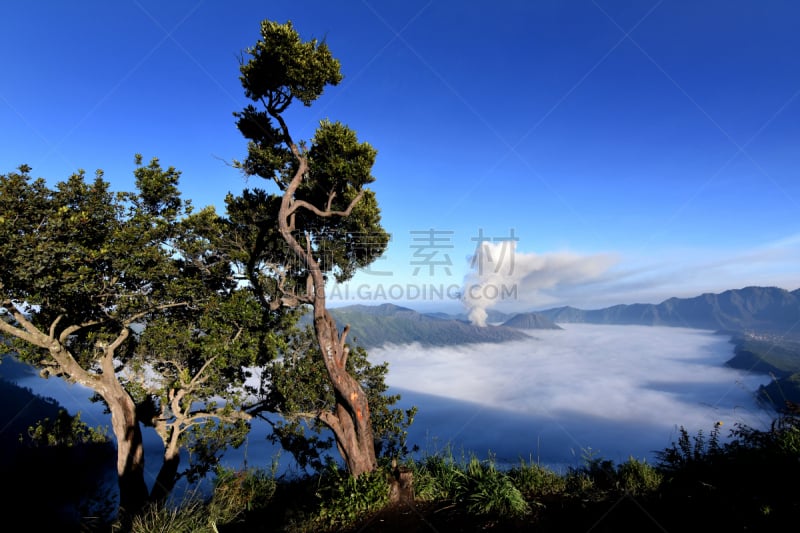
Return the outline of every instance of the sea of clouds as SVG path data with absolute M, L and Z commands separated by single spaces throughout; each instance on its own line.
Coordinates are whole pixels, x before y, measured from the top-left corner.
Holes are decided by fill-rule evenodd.
M 633 457 L 655 463 L 656 453 L 677 440 L 680 425 L 693 434 L 701 430 L 707 435 L 717 421 L 723 422 L 723 438 L 736 423 L 766 428 L 774 414 L 761 408 L 754 399 L 754 391 L 770 377 L 748 373 L 723 366 L 734 353 L 729 337 L 702 330 L 663 327 L 562 324 L 563 330 L 535 330 L 529 340 L 497 344 L 478 344 L 433 348 L 416 345 L 389 346 L 369 351 L 374 363 L 389 362 L 389 393 L 401 393 L 400 407 L 418 406 L 419 412 L 409 431 L 409 444 L 419 446 L 418 456 L 449 450 L 458 457 L 493 457 L 500 465 L 516 465 L 520 460 L 535 461 L 558 471 L 581 464 L 588 455 L 621 462 Z M 52 378 L 47 380 L 34 375 L 16 381 L 38 393 L 56 399 L 71 412 L 82 411 L 84 421 L 92 425 L 109 425 L 110 419 L 100 404 L 88 402 L 88 389 Z M 289 457 L 267 441 L 268 424 L 257 420 L 244 446 L 226 453 L 222 463 L 233 468 L 253 466 L 268 468 L 277 459 L 283 472 L 296 468 Z M 149 427 L 145 432 L 148 477 L 152 483 L 161 463 L 159 439 Z
M 521 459 L 538 461 L 556 469 L 579 464 L 588 454 L 620 462 L 632 457 L 655 462 L 656 453 L 677 440 L 681 425 L 694 435 L 701 430 L 707 435 L 717 421 L 722 422 L 722 438 L 738 423 L 764 428 L 773 415 L 758 405 L 753 396 L 759 385 L 768 381 L 769 376 L 749 374 L 723 365 L 734 353 L 729 337 L 702 330 L 663 327 L 562 324 L 563 330 L 535 330 L 530 340 L 505 343 L 426 348 L 415 345 L 390 346 L 370 351 L 373 362 L 389 362 L 388 382 L 393 392 L 402 393 L 402 406 L 418 405 L 420 411 L 411 429 L 409 441 L 419 445 L 425 454 L 448 448 L 455 452 L 495 458 L 500 463 L 513 464 Z

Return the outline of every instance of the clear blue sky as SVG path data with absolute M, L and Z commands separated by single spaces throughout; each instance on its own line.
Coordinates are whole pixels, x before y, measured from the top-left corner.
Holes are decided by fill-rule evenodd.
M 309 138 L 320 118 L 343 121 L 378 149 L 375 188 L 392 241 L 384 258 L 354 280 L 350 300 L 359 285 L 363 301 L 431 305 L 429 296 L 410 294 L 420 288 L 460 286 L 478 265 L 469 261 L 478 239 L 517 238 L 514 264 L 500 265 L 497 247 L 493 272 L 520 289 L 514 297 L 488 306 L 533 309 L 565 304 L 589 308 L 621 303 L 647 302 L 753 285 L 774 285 L 794 291 L 800 284 L 800 3 L 790 1 L 503 1 L 175 1 L 118 1 L 42 2 L 16 0 L 4 3 L 0 53 L 4 74 L 0 90 L 0 173 L 26 163 L 49 181 L 61 180 L 77 169 L 102 169 L 117 189 L 131 188 L 135 152 L 183 170 L 182 191 L 198 206 L 214 204 L 222 211 L 224 194 L 263 184 L 243 177 L 225 163 L 245 156 L 246 143 L 235 128 L 232 113 L 247 104 L 238 79 L 239 53 L 257 40 L 260 20 L 292 21 L 304 38 L 324 38 L 341 63 L 345 78 L 312 107 L 295 109 L 287 118 L 296 138 Z

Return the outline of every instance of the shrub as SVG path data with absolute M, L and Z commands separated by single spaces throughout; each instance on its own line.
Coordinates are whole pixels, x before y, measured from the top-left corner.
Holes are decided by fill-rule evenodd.
M 466 467 L 465 485 L 464 489 L 468 512 L 478 515 L 491 515 L 503 518 L 520 517 L 529 514 L 530 508 L 527 502 L 519 490 L 513 483 L 507 474 L 498 470 L 492 459 L 482 462 L 473 456 Z
M 616 475 L 616 483 L 618 488 L 632 495 L 636 496 L 657 491 L 659 488 L 663 478 L 662 474 L 653 466 L 649 465 L 646 461 L 640 461 L 630 457 L 627 461 L 617 466 Z
M 533 462 L 527 463 L 522 459 L 519 465 L 511 469 L 508 474 L 514 484 L 526 498 L 532 499 L 538 496 L 544 496 L 558 494 L 564 491 L 566 486 L 564 477 L 557 474 L 551 470 Z
M 388 501 L 389 488 L 388 473 L 379 469 L 373 472 L 362 474 L 355 478 L 339 468 L 333 463 L 329 463 L 327 470 L 321 478 L 321 483 L 317 494 L 321 499 L 318 520 L 327 526 L 342 526 L 351 524 L 370 513 L 379 510 L 385 506 Z
M 275 464 L 271 472 L 261 469 L 253 468 L 236 471 L 231 469 L 219 468 L 215 479 L 213 496 L 209 505 L 209 512 L 215 522 L 226 523 L 234 521 L 243 513 L 265 508 L 269 503 L 276 490 L 277 484 L 275 477 Z
M 216 528 L 209 518 L 205 505 L 200 500 L 190 500 L 176 507 L 155 504 L 147 507 L 139 514 L 132 519 L 130 533 L 159 533 L 163 532 L 178 533 L 216 533 Z
M 446 450 L 445 452 L 429 456 L 414 465 L 414 491 L 417 498 L 424 501 L 449 500 L 455 501 L 463 491 L 464 481 L 464 473 L 454 459 L 450 451 Z

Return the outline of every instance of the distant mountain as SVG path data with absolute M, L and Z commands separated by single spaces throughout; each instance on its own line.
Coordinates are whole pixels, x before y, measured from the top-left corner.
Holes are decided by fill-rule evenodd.
M 659 304 L 641 304 L 619 305 L 597 310 L 583 310 L 567 306 L 539 312 L 556 323 L 628 324 L 674 326 L 730 331 L 770 331 L 787 330 L 800 321 L 800 289 L 792 291 L 773 287 L 747 287 L 742 289 L 730 290 L 718 294 L 708 293 L 693 298 L 671 298 Z
M 349 339 L 366 348 L 378 347 L 387 344 L 404 344 L 416 342 L 428 346 L 439 346 L 487 342 L 496 343 L 514 340 L 529 339 L 529 336 L 517 329 L 503 326 L 476 327 L 466 321 L 423 314 L 410 309 L 390 304 L 383 304 L 378 306 L 355 305 L 329 309 L 340 327 L 350 324 Z
M 563 329 L 552 321 L 552 320 L 543 314 L 534 312 L 527 313 L 521 313 L 517 314 L 505 321 L 502 325 L 508 327 L 520 329 Z
M 486 322 L 490 324 L 501 324 L 513 316 L 514 315 L 488 308 Z M 465 321 L 469 322 L 469 317 L 467 313 L 450 314 L 442 312 L 430 312 L 425 314 L 432 317 L 445 319 Z

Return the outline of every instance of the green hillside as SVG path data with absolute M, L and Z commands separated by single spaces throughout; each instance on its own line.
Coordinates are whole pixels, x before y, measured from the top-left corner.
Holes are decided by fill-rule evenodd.
M 774 378 L 769 384 L 759 389 L 759 396 L 777 409 L 783 408 L 787 401 L 800 404 L 800 342 L 774 335 L 760 334 L 749 334 L 736 336 L 733 340 L 735 345 L 734 356 L 726 363 L 732 367 L 759 373 L 769 374 Z
M 524 333 L 511 327 L 497 326 L 478 327 L 464 321 L 422 314 L 410 309 L 390 304 L 383 304 L 376 306 L 356 305 L 331 309 L 331 313 L 341 328 L 349 324 L 351 341 L 366 348 L 380 347 L 386 344 L 401 344 L 418 343 L 424 346 L 440 346 L 476 343 L 496 343 L 531 338 Z

